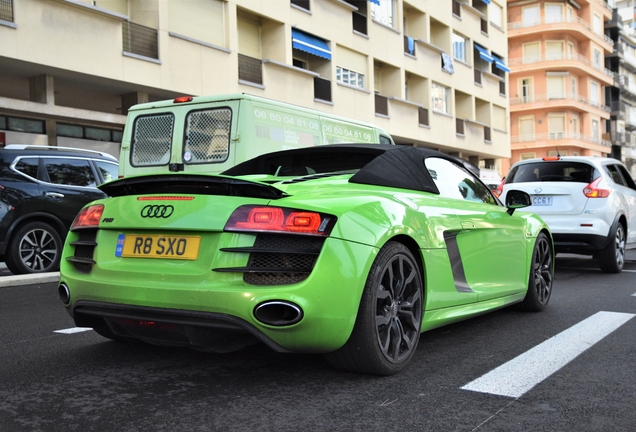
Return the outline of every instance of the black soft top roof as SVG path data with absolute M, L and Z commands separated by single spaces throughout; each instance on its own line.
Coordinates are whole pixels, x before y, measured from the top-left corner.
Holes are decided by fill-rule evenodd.
M 464 167 L 462 161 L 452 156 L 430 149 L 418 147 L 398 145 L 364 144 L 337 144 L 287 150 L 261 155 L 237 165 L 221 174 L 231 176 L 239 176 L 255 174 L 283 175 L 304 175 L 343 171 L 358 171 L 350 178 L 349 182 L 440 193 L 424 163 L 425 158 L 436 157 L 450 161 L 460 167 Z

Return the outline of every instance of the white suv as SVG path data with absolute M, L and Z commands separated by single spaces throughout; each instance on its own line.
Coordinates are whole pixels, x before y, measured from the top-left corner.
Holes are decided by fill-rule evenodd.
M 534 204 L 524 210 L 539 214 L 550 227 L 554 239 L 556 252 L 592 255 L 598 260 L 601 271 L 609 273 L 617 273 L 623 270 L 625 250 L 636 247 L 636 184 L 623 164 L 616 159 L 595 157 L 574 156 L 524 160 L 513 165 L 503 183 L 495 192 L 504 202 L 507 190 L 513 189 L 525 191 L 531 195 Z

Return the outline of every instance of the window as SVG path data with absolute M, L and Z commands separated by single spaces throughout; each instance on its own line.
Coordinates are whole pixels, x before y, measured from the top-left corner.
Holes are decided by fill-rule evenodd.
M 523 53 L 523 63 L 532 63 L 541 61 L 540 46 L 540 42 L 534 42 L 532 43 L 527 43 L 522 45 Z
M 522 8 L 522 23 L 524 27 L 538 25 L 540 22 L 540 18 L 539 5 L 535 5 L 537 6 L 533 6 Z
M 43 158 L 45 171 L 48 176 L 50 183 L 62 185 L 81 186 L 96 186 L 96 182 L 89 161 L 83 159 L 61 158 Z
M 598 83 L 594 82 L 590 82 L 590 95 L 589 99 L 591 104 L 596 107 L 600 106 L 599 105 L 599 87 Z
M 564 99 L 566 94 L 565 89 L 565 76 L 547 76 L 547 95 L 549 100 Z
M 595 141 L 599 141 L 599 138 L 600 124 L 599 120 L 592 120 L 592 139 Z
M 336 78 L 338 82 L 356 87 L 363 89 L 365 88 L 365 77 L 363 74 L 343 68 L 344 67 L 337 66 L 336 73 Z
M 466 38 L 456 33 L 453 33 L 453 57 L 458 60 L 464 62 L 468 62 L 467 57 L 467 46 L 468 46 Z
M 39 158 L 22 158 L 15 164 L 15 169 L 21 173 L 30 177 L 34 179 L 38 179 L 38 172 Z
M 549 139 L 553 140 L 558 139 L 563 139 L 565 136 L 565 114 L 560 114 L 558 115 L 548 115 L 548 121 Z
M 308 0 L 291 0 L 291 4 L 295 5 L 302 8 L 306 10 L 310 10 L 310 1 Z
M 529 103 L 533 101 L 533 83 L 531 78 L 521 79 L 521 93 L 522 103 Z
M 395 0 L 385 0 L 379 2 L 380 4 L 375 3 L 371 3 L 372 19 L 390 27 L 395 27 Z
M 447 198 L 465 200 L 494 205 L 497 205 L 496 201 L 488 188 L 475 178 L 475 176 L 466 170 L 446 160 L 438 158 L 432 157 L 425 160 L 425 164 L 439 191 L 441 196 Z
M 505 28 L 504 27 L 503 22 L 503 12 L 502 7 L 496 4 L 491 2 L 489 8 L 489 14 L 490 22 L 501 29 Z
M 519 141 L 534 141 L 534 116 L 528 116 L 524 117 L 519 117 Z
M 595 33 L 599 34 L 603 34 L 603 28 L 602 21 L 600 16 L 596 14 L 594 14 L 593 19 L 593 29 Z
M 568 42 L 568 59 L 576 59 L 576 52 L 574 44 L 572 42 Z
M 524 160 L 533 159 L 537 156 L 536 155 L 535 153 L 524 153 L 520 155 L 520 160 Z
M 606 165 L 605 168 L 614 182 L 615 183 L 619 185 L 626 186 L 625 182 L 619 170 L 617 165 Z
M 570 80 L 570 90 L 572 97 L 572 99 L 578 99 L 578 91 L 577 80 L 575 77 L 571 77 Z
M 503 131 L 508 131 L 508 123 L 506 114 L 506 110 L 504 107 L 493 105 L 493 128 Z
M 596 69 L 602 69 L 602 65 L 601 64 L 602 60 L 602 56 L 601 51 L 595 48 L 594 47 L 593 54 L 593 64 Z
M 555 23 L 563 21 L 563 8 L 562 4 L 549 4 L 549 3 L 545 5 L 546 23 Z
M 450 88 L 444 86 L 433 82 L 432 85 L 432 109 L 439 112 L 450 114 Z
M 562 60 L 564 57 L 564 46 L 563 41 L 546 41 L 546 60 Z
M 102 176 L 105 182 L 111 181 L 112 180 L 116 180 L 118 177 L 118 164 L 97 160 L 93 160 L 94 164 L 96 165 Z

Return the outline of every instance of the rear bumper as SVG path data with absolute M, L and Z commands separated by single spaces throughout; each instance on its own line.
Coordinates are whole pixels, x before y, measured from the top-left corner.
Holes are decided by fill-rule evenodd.
M 553 236 L 555 251 L 559 253 L 592 254 L 604 248 L 608 244 L 610 240 L 607 236 L 584 234 L 570 234 L 554 233 L 553 231 Z

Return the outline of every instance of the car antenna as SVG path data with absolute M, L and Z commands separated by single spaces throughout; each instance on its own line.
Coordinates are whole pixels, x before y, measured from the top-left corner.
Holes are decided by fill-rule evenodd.
M 560 157 L 560 153 L 558 147 L 559 146 L 556 146 L 557 156 L 559 159 Z

